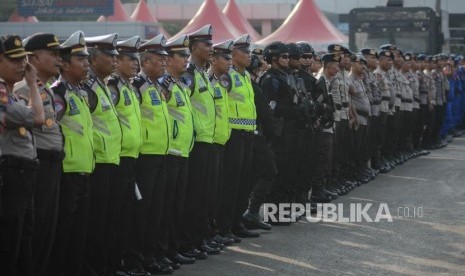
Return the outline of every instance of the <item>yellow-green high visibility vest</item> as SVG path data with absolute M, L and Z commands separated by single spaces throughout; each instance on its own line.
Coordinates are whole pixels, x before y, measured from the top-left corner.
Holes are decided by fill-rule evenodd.
M 252 131 L 256 129 L 256 109 L 254 101 L 254 93 L 249 73 L 246 70 L 243 75 L 234 68 L 231 68 L 229 72 L 232 88 L 228 95 L 228 101 L 229 119 L 230 127 L 233 129 L 245 130 Z
M 107 163 L 119 165 L 121 148 L 122 134 L 121 128 L 117 114 L 108 91 L 108 88 L 98 80 L 94 78 L 90 78 L 85 84 L 84 86 L 88 93 L 94 93 L 97 99 L 97 103 L 94 111 L 91 111 L 93 126 L 93 132 L 94 150 L 96 158 L 96 163 Z
M 201 142 L 212 143 L 215 129 L 215 104 L 213 98 L 213 89 L 210 83 L 206 72 L 200 72 L 194 64 L 190 64 L 187 74 L 189 78 L 193 77 L 192 83 L 189 85 L 191 89 L 190 100 L 193 110 L 195 134 L 196 134 L 195 141 Z
M 61 127 L 64 139 L 64 147 L 65 157 L 63 161 L 63 171 L 66 173 L 92 173 L 95 166 L 95 162 L 93 144 L 93 124 L 89 108 L 85 99 L 82 95 L 80 91 L 74 91 L 72 87 L 62 82 L 57 82 L 52 88 L 54 94 L 58 94 L 65 102 L 65 106 L 58 106 L 57 111 L 65 109 L 63 116 L 58 123 Z M 55 102 L 56 108 L 59 103 Z
M 167 103 L 171 126 L 172 128 L 170 147 L 167 153 L 174 155 L 184 157 L 188 157 L 191 150 L 192 150 L 194 142 L 194 130 L 193 113 L 192 108 L 188 94 L 190 91 L 181 84 L 174 81 L 171 76 L 165 76 L 165 81 L 163 81 L 165 87 L 170 93 L 170 95 Z M 171 78 L 171 81 L 166 81 L 166 78 Z
M 133 83 L 134 88 L 139 92 L 142 127 L 143 144 L 140 152 L 143 154 L 149 154 L 166 155 L 169 149 L 170 141 L 171 127 L 167 104 L 164 95 L 157 90 L 155 86 L 151 81 L 141 74 L 134 78 Z
M 226 74 L 217 79 L 213 76 L 210 77 L 211 83 L 213 87 L 214 95 L 215 108 L 216 112 L 215 125 L 215 131 L 214 138 L 213 142 L 224 146 L 229 139 L 231 133 L 231 129 L 229 125 L 228 100 L 228 90 L 230 87 L 230 80 L 229 75 Z
M 122 132 L 121 152 L 120 157 L 130 157 L 137 158 L 142 144 L 141 117 L 139 102 L 132 87 L 128 82 L 124 83 L 119 76 L 112 76 L 108 81 L 108 85 L 110 89 L 120 124 Z

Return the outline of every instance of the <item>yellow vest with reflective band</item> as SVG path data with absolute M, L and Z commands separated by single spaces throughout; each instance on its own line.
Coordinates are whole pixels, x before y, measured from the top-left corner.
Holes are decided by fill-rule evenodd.
M 141 115 L 138 98 L 137 100 L 134 90 L 125 83 L 118 79 L 117 86 L 117 91 L 119 94 L 119 100 L 115 107 L 117 112 L 122 132 L 122 139 L 120 156 L 137 158 L 142 145 L 141 119 Z
M 189 91 L 187 88 L 182 88 L 177 84 L 171 83 L 169 90 L 171 94 L 167 104 L 172 130 L 170 146 L 168 153 L 177 156 L 188 157 L 191 150 L 192 150 L 194 142 L 194 128 L 192 106 L 188 95 Z
M 227 89 L 220 84 L 222 83 L 218 80 L 213 80 L 212 83 L 213 84 L 214 96 L 216 114 L 215 121 L 215 132 L 213 142 L 218 144 L 225 145 L 229 138 L 231 133 L 231 129 L 229 125 L 228 104 L 228 96 Z
M 92 91 L 96 94 L 97 99 L 97 105 L 95 109 L 92 113 L 93 129 L 94 150 L 96 157 L 96 163 L 107 163 L 119 165 L 121 148 L 122 136 L 121 128 L 115 108 L 110 99 L 109 92 L 107 92 L 107 88 L 102 87 L 97 80 L 95 80 L 91 87 Z
M 92 173 L 95 166 L 95 162 L 93 146 L 93 124 L 89 108 L 85 100 L 82 96 L 78 96 L 75 91 L 69 91 L 65 93 L 66 109 L 62 118 L 59 122 L 64 138 L 64 147 L 65 157 L 63 161 L 63 171 L 66 173 Z
M 145 81 L 143 85 L 139 89 L 141 97 L 141 103 L 140 107 L 142 120 L 142 132 L 143 142 L 141 150 L 141 154 L 151 154 L 166 155 L 168 151 L 170 143 L 171 126 L 168 111 L 168 107 L 165 99 L 162 93 L 159 92 L 151 82 Z
M 256 109 L 254 101 L 254 93 L 249 73 L 246 70 L 243 76 L 233 68 L 231 68 L 229 72 L 232 84 L 231 92 L 229 92 L 228 97 L 229 125 L 232 129 L 247 130 L 252 131 L 256 129 Z
M 207 77 L 205 71 L 203 74 L 196 69 L 194 71 L 194 78 L 195 84 L 194 91 L 191 91 L 190 101 L 193 108 L 194 124 L 195 131 L 196 135 L 195 140 L 201 142 L 212 143 L 214 135 L 215 127 L 215 104 L 213 98 L 213 89 Z

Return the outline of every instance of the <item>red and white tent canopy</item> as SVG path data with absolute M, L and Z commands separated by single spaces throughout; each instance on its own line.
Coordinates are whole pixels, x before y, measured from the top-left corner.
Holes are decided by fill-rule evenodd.
M 172 37 L 176 38 L 181 35 L 188 34 L 193 32 L 208 24 L 211 24 L 213 28 L 213 42 L 216 43 L 224 41 L 230 39 L 237 39 L 243 34 L 237 30 L 232 23 L 226 16 L 218 7 L 215 0 L 205 0 L 201 6 L 198 11 L 186 26 L 177 34 Z
M 223 10 L 223 12 L 230 20 L 234 25 L 237 30 L 244 34 L 248 33 L 251 37 L 253 42 L 259 41 L 262 37 L 259 34 L 251 25 L 248 21 L 242 14 L 239 9 L 239 8 L 234 0 L 229 0 Z
M 146 4 L 145 0 L 140 0 L 130 18 L 134 21 L 144 22 L 148 22 L 157 23 L 157 19 L 153 16 L 149 9 L 148 5 Z M 168 39 L 169 35 L 160 25 L 159 29 L 161 34 L 163 34 Z
M 257 42 L 257 44 L 267 44 L 276 41 L 291 42 L 306 41 L 312 44 L 347 43 L 348 39 L 347 36 L 337 30 L 315 4 L 313 0 L 300 0 L 284 22 L 277 30 L 265 38 Z
M 126 12 L 120 0 L 114 0 L 114 11 L 113 15 L 106 17 L 102 15 L 97 20 L 97 22 L 106 22 L 104 21 L 113 22 L 124 22 L 131 21 L 131 19 Z

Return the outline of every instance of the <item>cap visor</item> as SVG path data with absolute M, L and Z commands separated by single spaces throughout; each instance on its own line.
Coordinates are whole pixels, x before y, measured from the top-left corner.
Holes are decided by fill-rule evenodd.
M 190 54 L 189 50 L 185 49 L 180 49 L 182 50 L 171 50 L 170 53 L 175 54 L 177 54 L 183 56 L 190 56 Z
M 115 56 L 119 54 L 119 52 L 115 49 L 101 49 L 101 51 L 109 55 Z
M 13 54 L 6 54 L 5 56 L 9 58 L 15 59 L 16 58 L 20 58 L 24 57 L 29 54 L 33 54 L 31 52 L 23 51 L 21 51 L 21 52 Z
M 137 59 L 139 58 L 139 54 L 134 52 L 127 52 L 121 51 L 120 50 L 119 55 L 123 55 L 127 56 L 132 59 Z

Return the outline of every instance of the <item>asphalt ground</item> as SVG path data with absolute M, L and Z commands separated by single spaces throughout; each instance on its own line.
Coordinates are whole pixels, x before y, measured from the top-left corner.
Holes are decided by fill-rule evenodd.
M 393 222 L 381 218 L 378 222 L 370 222 L 366 220 L 345 222 L 331 221 L 309 222 L 305 220 L 286 226 L 274 226 L 271 231 L 261 231 L 260 238 L 244 239 L 240 244 L 226 248 L 220 255 L 209 256 L 207 260 L 199 260 L 193 265 L 184 265 L 174 275 L 361 275 L 465 275 L 465 138 L 457 137 L 445 148 L 432 151 L 430 155 L 413 159 L 397 167 L 388 174 L 380 174 L 375 180 L 361 186 L 331 203 L 342 203 L 344 217 L 350 217 L 350 203 L 360 203 L 362 208 L 371 205 L 367 212 L 368 216 L 374 220 L 381 205 L 387 207 Z M 382 214 L 388 213 L 384 209 Z

